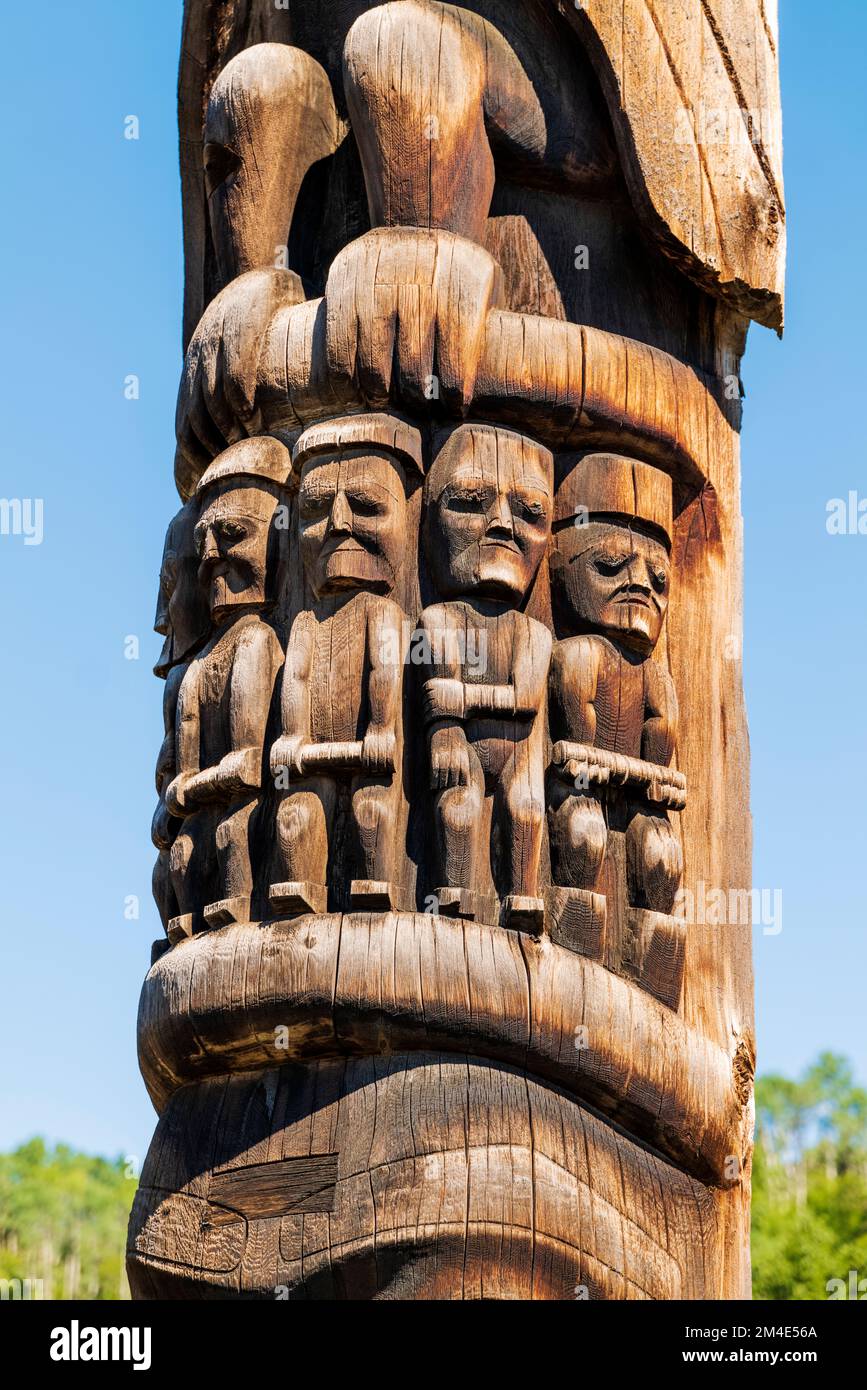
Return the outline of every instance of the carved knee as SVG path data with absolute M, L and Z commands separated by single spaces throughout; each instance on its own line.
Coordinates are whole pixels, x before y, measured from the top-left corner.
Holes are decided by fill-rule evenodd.
M 174 841 L 169 852 L 169 869 L 173 877 L 185 875 L 188 870 L 193 850 L 192 837 L 188 834 L 181 832 Z
M 250 812 L 237 811 L 224 816 L 218 823 L 215 834 L 215 842 L 218 853 L 222 856 L 240 843 L 241 837 L 245 835 Z
M 545 811 L 543 799 L 526 786 L 513 783 L 506 798 L 507 811 L 517 831 L 534 831 L 540 829 L 543 822 Z
M 279 839 L 282 844 L 294 844 L 302 837 L 312 832 L 314 828 L 317 800 L 313 794 L 308 792 L 300 792 L 286 796 L 278 806 L 276 819 Z
M 571 796 L 554 814 L 552 828 L 552 843 L 559 852 L 556 856 L 555 870 L 557 881 L 565 886 L 591 889 L 597 883 L 607 849 L 608 831 L 601 805 L 595 798 L 587 796 Z
M 292 218 L 304 175 L 314 162 L 333 153 L 338 143 L 338 122 L 330 85 L 323 68 L 307 53 L 287 45 L 268 43 L 253 46 L 234 56 L 218 76 L 210 93 L 205 126 L 205 171 L 211 227 L 222 285 L 251 269 L 274 267 L 281 248 L 287 247 Z
M 395 823 L 394 804 L 394 793 L 391 787 L 367 786 L 358 789 L 353 798 L 353 813 L 359 835 L 364 839 L 381 834 L 389 834 L 393 831 Z
M 437 816 L 445 834 L 466 834 L 478 822 L 482 806 L 482 796 L 474 786 L 451 788 L 440 794 L 437 806 Z
M 669 822 L 661 816 L 637 815 L 631 823 L 627 835 L 627 862 L 630 898 L 636 906 L 645 906 L 662 913 L 671 914 L 683 870 L 683 858 L 681 846 Z

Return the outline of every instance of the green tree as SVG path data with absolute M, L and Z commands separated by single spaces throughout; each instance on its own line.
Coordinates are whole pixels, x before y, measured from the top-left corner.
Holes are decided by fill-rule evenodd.
M 833 1053 L 823 1053 L 798 1081 L 771 1074 L 759 1079 L 756 1089 L 757 1139 L 753 1171 L 753 1278 L 755 1299 L 828 1299 L 830 1281 L 842 1279 L 848 1289 L 850 1271 L 856 1271 L 858 1280 L 867 1280 L 867 1091 L 856 1085 L 849 1062 Z
M 125 1174 L 123 1160 L 110 1161 L 76 1152 L 62 1143 L 52 1148 L 36 1137 L 8 1154 L 0 1155 L 0 1280 L 42 1280 L 44 1298 L 116 1299 L 129 1297 L 124 1270 L 126 1223 L 137 1183 Z

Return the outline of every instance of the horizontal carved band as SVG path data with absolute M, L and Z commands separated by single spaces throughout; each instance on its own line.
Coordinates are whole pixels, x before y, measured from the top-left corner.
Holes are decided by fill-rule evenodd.
M 182 497 L 189 498 L 210 458 L 242 434 L 271 433 L 294 439 L 300 431 L 328 417 L 387 408 L 389 401 L 409 411 L 425 407 L 425 390 L 443 374 L 442 345 L 432 329 L 420 356 L 413 338 L 403 343 L 396 288 L 385 286 L 396 302 L 377 319 L 379 334 L 367 354 L 347 328 L 335 344 L 328 297 L 298 303 L 293 293 L 280 300 L 286 272 L 255 271 L 238 278 L 212 302 L 190 344 L 178 403 L 176 480 Z M 707 459 L 723 449 L 740 412 L 740 399 L 730 399 L 721 379 L 701 373 L 658 348 L 601 329 L 493 307 L 481 314 L 476 349 L 462 369 L 472 377 L 455 385 L 454 400 L 440 389 L 439 402 L 448 417 L 461 418 L 470 408 L 474 417 L 517 426 L 554 450 L 620 449 L 662 466 L 692 492 L 704 485 Z M 345 337 L 344 367 L 336 375 L 334 363 Z
M 594 962 L 552 943 L 441 915 L 392 913 L 307 916 L 296 921 L 236 926 L 196 936 L 158 959 L 144 983 L 139 1016 L 139 1060 L 151 1097 L 160 1112 L 178 1087 L 207 1077 L 265 1069 L 295 1060 L 436 1047 L 504 1060 L 566 1090 L 708 1183 L 728 1184 L 749 1147 L 751 1099 L 734 1073 L 734 1056 L 703 1037 L 651 995 Z

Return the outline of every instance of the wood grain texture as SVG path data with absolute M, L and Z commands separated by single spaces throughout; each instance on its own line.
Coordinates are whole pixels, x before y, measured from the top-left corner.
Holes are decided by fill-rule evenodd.
M 785 239 L 776 42 L 760 0 L 584 0 L 578 7 L 558 0 L 558 9 L 584 38 L 605 91 L 632 195 L 644 223 L 688 273 L 746 315 L 770 327 L 781 328 Z
M 218 934 L 200 935 L 157 961 L 145 982 L 139 1018 L 140 1065 L 152 1097 L 160 1112 L 177 1089 L 204 1078 L 257 1069 L 286 1060 L 385 1050 L 470 1048 L 478 1054 L 512 1062 L 580 1097 L 706 1180 L 727 1185 L 726 1159 L 747 1153 L 750 1113 L 734 1077 L 740 1039 L 732 1038 L 724 1049 L 712 1043 L 656 1000 L 598 964 L 551 943 L 441 914 L 309 915 L 260 927 L 235 925 Z
M 699 1182 L 612 1130 L 554 1087 L 542 1085 L 511 1066 L 486 1064 L 474 1056 L 420 1052 L 281 1067 L 258 1075 L 219 1079 L 180 1091 L 163 1117 L 139 1187 L 129 1268 L 134 1298 L 170 1297 L 359 1300 L 664 1299 L 721 1297 L 743 1256 L 727 1235 L 724 1215 L 731 1196 L 714 1197 Z M 249 1173 L 251 1165 L 294 1164 L 325 1149 L 336 1151 L 338 1175 L 331 1210 L 268 1215 L 251 1213 L 227 1224 L 216 1198 L 224 1199 L 234 1172 Z
M 185 358 L 177 405 L 175 478 L 183 504 L 166 537 L 156 627 L 163 637 L 164 737 L 157 764 L 154 893 L 168 939 L 154 948 L 139 1014 L 140 1066 L 160 1117 L 130 1225 L 129 1274 L 136 1298 L 736 1298 L 749 1296 L 748 1231 L 753 1069 L 748 752 L 741 680 L 740 364 L 749 319 L 780 326 L 784 235 L 775 29 L 764 0 L 469 0 L 317 0 L 280 10 L 262 0 L 188 0 L 179 92 L 186 251 Z M 708 889 L 728 904 L 722 928 L 692 907 Z
M 611 165 L 603 147 L 616 143 L 641 225 L 702 288 L 722 295 L 743 315 L 774 327 L 781 325 L 785 245 L 776 9 L 765 0 L 585 0 L 577 7 L 565 0 L 518 6 L 507 0 L 478 0 L 461 8 L 470 29 L 488 21 L 516 53 L 556 138 L 550 141 L 550 164 L 562 170 L 575 130 L 595 129 L 596 121 L 580 108 L 586 83 L 575 75 L 582 61 L 593 66 L 612 132 L 578 150 L 578 168 L 586 166 L 588 148 L 604 170 Z M 344 42 L 352 23 L 375 8 L 374 0 L 315 0 L 301 11 L 277 10 L 265 0 L 185 0 L 179 88 L 186 267 L 184 347 L 216 288 L 215 259 L 207 227 L 207 199 L 202 161 L 202 115 L 218 72 L 233 55 L 266 38 L 301 46 L 329 70 L 339 111 L 345 105 L 340 67 Z M 565 32 L 571 25 L 581 48 L 570 69 Z M 551 107 L 569 114 L 562 136 L 550 114 Z M 548 48 L 539 36 L 548 30 L 555 36 Z

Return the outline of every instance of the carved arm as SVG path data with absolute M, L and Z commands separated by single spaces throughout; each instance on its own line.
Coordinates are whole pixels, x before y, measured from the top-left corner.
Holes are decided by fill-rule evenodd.
M 604 785 L 626 787 L 641 791 L 652 802 L 665 805 L 671 810 L 682 810 L 686 803 L 686 777 L 674 769 L 583 744 L 562 740 L 554 744 L 552 755 L 552 766 L 567 780 L 574 780 L 583 770 L 591 781 Z

